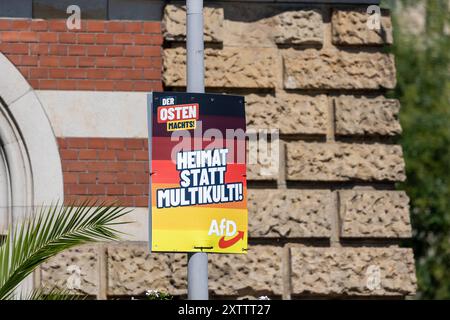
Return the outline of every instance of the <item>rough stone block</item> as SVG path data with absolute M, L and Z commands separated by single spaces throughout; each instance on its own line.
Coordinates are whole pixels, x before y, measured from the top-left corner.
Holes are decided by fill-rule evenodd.
M 174 295 L 186 294 L 186 255 L 182 254 L 150 254 L 149 250 L 146 244 L 129 244 L 125 245 L 112 245 L 108 247 L 108 295 L 145 295 L 145 290 L 158 290 Z
M 332 40 L 335 45 L 368 45 L 391 44 L 393 43 L 392 27 L 391 18 L 388 11 L 382 11 L 379 30 L 371 30 L 369 27 L 367 22 L 371 15 L 366 12 L 366 8 L 356 9 L 338 10 L 334 10 L 332 16 Z
M 246 103 L 247 128 L 251 128 L 262 129 L 275 128 L 279 129 L 281 134 L 326 134 L 327 116 L 327 107 L 328 101 L 326 95 L 321 95 L 311 96 L 285 93 L 275 96 L 267 94 L 250 94 L 245 97 Z
M 392 99 L 387 99 L 381 96 L 375 97 L 360 97 L 341 95 L 335 99 L 335 111 L 336 133 L 342 135 L 383 135 L 394 136 L 400 134 L 402 130 L 400 125 L 399 118 L 400 104 L 398 100 Z
M 287 180 L 320 181 L 346 181 L 354 179 L 368 181 L 403 181 L 405 178 L 405 166 L 403 158 L 401 146 L 396 145 L 368 144 L 324 143 L 316 143 L 292 142 L 287 145 Z
M 331 224 L 330 220 L 332 207 L 331 192 L 327 190 L 292 190 L 294 189 L 283 190 L 248 189 L 248 196 L 249 218 L 249 233 L 250 237 L 295 238 L 329 238 L 331 234 Z
M 396 83 L 396 73 L 393 55 L 377 52 L 373 53 L 363 52 L 350 52 L 332 49 L 320 51 L 314 49 L 300 50 L 287 49 L 284 53 L 284 87 L 287 89 L 377 89 L 386 88 L 391 89 L 395 87 Z
M 276 25 L 274 38 L 276 43 L 281 44 L 322 44 L 323 40 L 323 24 L 321 10 L 293 10 L 283 12 L 275 16 Z
M 162 27 L 163 25 L 163 34 L 166 41 L 186 41 L 186 10 L 185 6 L 169 4 L 165 6 Z M 223 28 L 224 12 L 223 8 L 215 7 L 204 7 L 203 11 L 204 15 L 204 42 L 222 42 L 223 34 Z
M 401 191 L 380 191 L 358 190 L 346 190 L 339 192 L 340 198 L 340 210 L 341 232 L 341 237 L 372 238 L 407 238 L 411 237 L 411 228 L 409 212 L 409 199 L 405 192 Z
M 247 254 L 243 255 L 230 255 L 218 254 L 210 255 L 209 264 L 209 285 L 210 293 L 221 296 L 260 296 L 265 295 L 270 296 L 282 294 L 282 248 L 269 246 L 250 246 Z
M 292 247 L 291 251 L 292 263 L 292 284 L 293 294 L 300 295 L 337 295 L 360 296 L 403 296 L 415 294 L 416 289 L 416 283 L 413 253 L 411 249 L 399 248 L 322 248 Z
M 205 87 L 215 87 L 258 88 L 274 88 L 276 85 L 276 73 L 279 58 L 276 49 L 270 48 L 261 48 L 257 50 L 250 48 L 234 48 L 226 47 L 220 50 L 217 50 L 209 48 L 205 49 Z M 163 81 L 166 86 L 177 87 L 186 85 L 186 50 L 180 46 L 176 48 L 169 48 L 164 50 L 164 64 Z
M 53 257 L 46 262 L 42 264 L 40 269 L 41 275 L 41 285 L 47 290 L 55 289 L 64 290 L 69 290 L 69 293 L 87 295 L 97 295 L 99 282 L 98 276 L 99 272 L 98 261 L 98 252 L 96 246 L 79 246 L 65 251 Z
M 265 180 L 272 181 L 277 180 L 280 173 L 280 141 L 275 136 L 271 142 L 266 139 L 259 138 L 257 139 L 251 138 L 247 144 L 247 180 Z M 250 130 L 247 130 L 247 134 L 254 137 L 254 135 L 249 134 Z M 267 132 L 268 136 L 271 132 Z

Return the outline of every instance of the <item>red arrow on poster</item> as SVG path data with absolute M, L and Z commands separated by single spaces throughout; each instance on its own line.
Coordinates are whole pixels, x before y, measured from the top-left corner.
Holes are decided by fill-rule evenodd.
M 244 238 L 244 232 L 242 231 L 238 231 L 238 234 L 233 238 L 227 240 L 226 241 L 224 236 L 220 239 L 218 244 L 219 246 L 219 248 L 227 248 L 233 245 L 240 240 Z

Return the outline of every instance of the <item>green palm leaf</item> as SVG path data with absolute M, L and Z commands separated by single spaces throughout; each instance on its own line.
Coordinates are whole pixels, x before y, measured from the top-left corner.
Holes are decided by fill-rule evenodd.
M 114 221 L 130 212 L 118 207 L 98 205 L 84 201 L 80 206 L 52 206 L 46 209 L 42 209 L 34 216 L 14 228 L 10 228 L 0 248 L 0 299 L 7 299 L 12 297 L 15 288 L 39 265 L 51 257 L 69 248 L 90 242 L 117 240 L 120 233 L 113 227 L 119 224 L 123 224 L 128 222 L 119 223 Z

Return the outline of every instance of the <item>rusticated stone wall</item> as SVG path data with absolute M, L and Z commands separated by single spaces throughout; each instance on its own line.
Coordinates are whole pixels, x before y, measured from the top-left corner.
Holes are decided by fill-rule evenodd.
M 309 298 L 393 297 L 400 298 L 415 294 L 416 287 L 413 251 L 401 245 L 401 240 L 410 238 L 409 199 L 405 192 L 395 190 L 395 183 L 406 179 L 402 149 L 395 139 L 401 132 L 399 121 L 399 102 L 385 97 L 386 91 L 396 86 L 396 73 L 393 55 L 385 53 L 385 46 L 392 44 L 392 30 L 389 13 L 383 12 L 380 31 L 367 29 L 366 6 L 305 5 L 300 3 L 271 4 L 224 2 L 205 6 L 205 82 L 207 91 L 242 94 L 246 96 L 247 123 L 249 128 L 276 128 L 280 130 L 280 159 L 277 172 L 271 175 L 261 174 L 262 165 L 251 165 L 248 170 L 249 237 L 250 247 L 247 255 L 209 255 L 210 294 L 212 298 L 242 298 L 266 295 L 272 298 L 296 299 Z M 69 277 L 67 265 L 84 255 L 82 292 L 101 298 L 123 296 L 140 296 L 148 289 L 159 289 L 183 298 L 186 294 L 186 256 L 182 254 L 149 254 L 146 243 L 130 242 L 78 248 L 81 254 L 66 253 L 67 266 L 56 263 L 59 258 L 46 263 L 41 272 L 42 283 L 58 283 L 58 279 Z M 164 48 L 162 80 L 166 90 L 183 91 L 186 85 L 185 56 L 185 10 L 180 4 L 166 4 L 163 19 Z

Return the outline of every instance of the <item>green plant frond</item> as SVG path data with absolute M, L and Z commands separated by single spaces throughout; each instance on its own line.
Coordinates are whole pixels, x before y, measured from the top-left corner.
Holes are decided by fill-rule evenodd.
M 63 206 L 57 205 L 42 209 L 35 215 L 25 220 L 21 224 L 10 228 L 0 248 L 0 299 L 8 298 L 14 290 L 37 266 L 51 257 L 69 248 L 90 242 L 118 240 L 121 233 L 113 228 L 118 225 L 127 223 L 116 222 L 116 220 L 130 212 L 122 208 L 85 201 L 78 205 Z
M 71 290 L 65 289 L 59 289 L 54 287 L 50 289 L 42 288 L 38 288 L 27 294 L 20 294 L 17 298 L 20 300 L 85 300 L 87 297 L 87 295 L 75 294 Z

